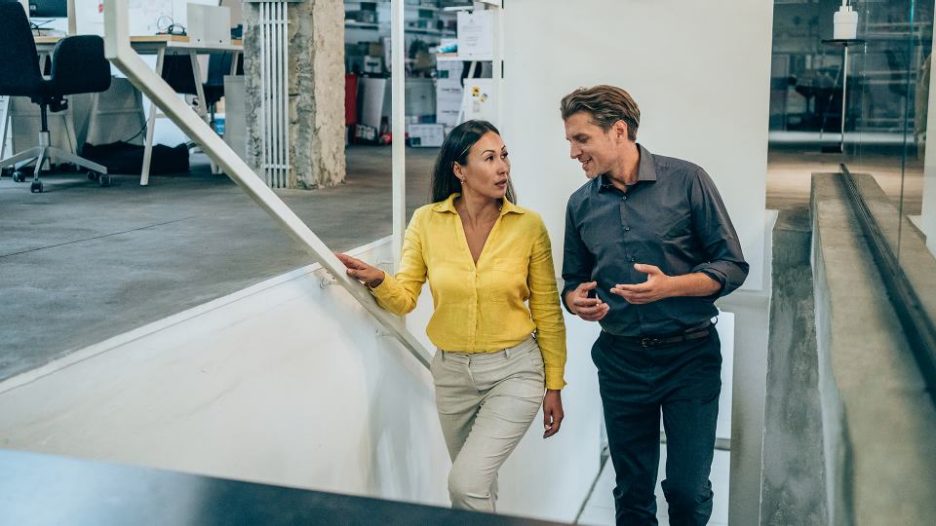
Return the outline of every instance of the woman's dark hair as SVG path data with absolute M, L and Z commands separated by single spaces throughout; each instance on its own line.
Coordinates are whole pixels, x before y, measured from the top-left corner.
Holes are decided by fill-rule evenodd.
M 438 202 L 447 199 L 452 193 L 462 193 L 461 183 L 454 172 L 454 162 L 466 166 L 468 154 L 471 148 L 481 137 L 490 132 L 500 135 L 498 129 L 489 122 L 481 120 L 469 120 L 455 127 L 449 134 L 441 147 L 432 175 L 431 192 L 431 202 Z M 515 203 L 515 193 L 510 180 L 508 180 L 506 197 L 511 203 Z

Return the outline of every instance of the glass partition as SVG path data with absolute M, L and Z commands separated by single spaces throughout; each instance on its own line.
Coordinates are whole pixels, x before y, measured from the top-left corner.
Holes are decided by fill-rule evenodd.
M 892 250 L 897 254 L 905 216 L 909 213 L 919 214 L 927 108 L 929 57 L 932 46 L 932 1 L 881 0 L 852 2 L 859 15 L 858 41 L 846 48 L 852 60 L 848 68 L 849 86 L 846 93 L 846 129 L 843 161 L 852 173 L 869 175 L 878 186 L 871 185 L 871 180 L 862 179 L 871 187 L 862 186 L 862 190 Z
M 929 327 L 936 325 L 936 187 L 929 165 L 936 164 L 936 134 L 930 139 L 927 132 L 936 94 L 931 92 L 931 54 L 933 47 L 934 4 L 932 0 L 866 0 L 850 2 L 859 15 L 858 40 L 846 46 L 849 58 L 843 162 L 852 174 L 870 215 L 884 237 L 896 264 L 910 289 L 906 315 Z M 891 290 L 891 294 L 903 295 L 902 291 Z M 898 269 L 881 269 L 886 273 Z

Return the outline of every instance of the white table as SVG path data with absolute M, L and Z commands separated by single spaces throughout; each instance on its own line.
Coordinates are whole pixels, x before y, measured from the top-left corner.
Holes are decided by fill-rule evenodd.
M 163 70 L 164 58 L 167 54 L 174 55 L 188 55 L 191 59 L 196 90 L 196 105 L 199 115 L 207 121 L 208 117 L 201 72 L 197 58 L 199 54 L 226 52 L 235 53 L 231 65 L 231 75 L 235 74 L 239 57 L 243 51 L 242 41 L 236 39 L 227 45 L 218 44 L 192 43 L 188 36 L 170 35 L 153 35 L 151 36 L 135 36 L 130 38 L 132 48 L 141 55 L 156 55 L 155 72 L 161 77 Z M 153 139 L 156 118 L 163 116 L 155 105 L 151 103 L 147 120 L 146 137 L 144 145 L 144 157 L 140 181 L 140 185 L 145 186 L 149 184 L 149 175 L 152 157 Z M 35 40 L 40 56 L 49 56 L 57 43 L 63 37 L 55 36 L 37 36 Z M 214 165 L 211 171 L 215 171 Z

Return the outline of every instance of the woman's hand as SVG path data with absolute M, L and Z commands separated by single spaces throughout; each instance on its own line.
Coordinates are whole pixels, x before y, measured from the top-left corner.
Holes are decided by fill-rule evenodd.
M 358 280 L 370 288 L 377 287 L 382 283 L 385 277 L 385 272 L 362 261 L 342 253 L 335 253 L 339 260 L 346 266 L 348 275 L 353 278 Z
M 547 390 L 543 402 L 544 426 L 545 431 L 543 437 L 544 439 L 553 436 L 559 431 L 564 415 L 561 398 L 561 390 Z

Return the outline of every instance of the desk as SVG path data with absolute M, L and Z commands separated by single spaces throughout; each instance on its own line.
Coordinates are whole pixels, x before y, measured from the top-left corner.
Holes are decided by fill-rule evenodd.
M 196 89 L 197 110 L 200 116 L 207 121 L 208 117 L 201 72 L 197 59 L 198 54 L 229 52 L 236 54 L 232 63 L 231 75 L 236 73 L 237 58 L 243 51 L 242 40 L 234 40 L 229 44 L 223 45 L 219 44 L 191 43 L 189 36 L 171 35 L 130 36 L 130 46 L 140 55 L 156 55 L 156 72 L 161 78 L 165 54 L 188 55 L 191 59 Z M 151 104 L 147 121 L 143 166 L 141 173 L 140 184 L 146 186 L 149 182 L 149 174 L 152 156 L 153 136 L 156 118 L 161 115 L 155 105 Z M 42 56 L 50 55 L 56 43 L 63 37 L 57 36 L 36 36 L 35 40 L 38 52 Z

